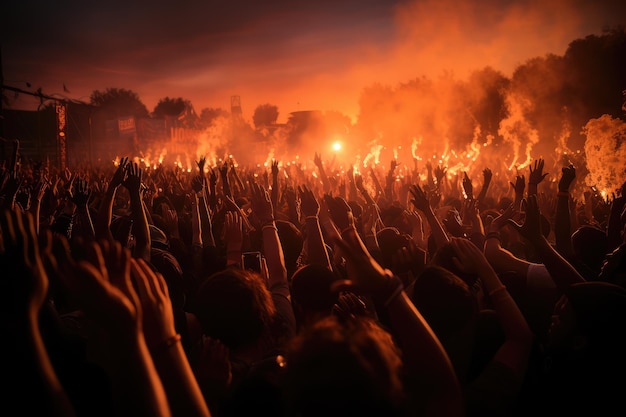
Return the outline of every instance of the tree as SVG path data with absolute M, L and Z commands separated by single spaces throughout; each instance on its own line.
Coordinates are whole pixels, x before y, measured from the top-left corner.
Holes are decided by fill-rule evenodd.
M 172 98 L 166 97 L 159 100 L 152 113 L 153 117 L 158 118 L 172 117 L 176 118 L 183 114 L 187 108 L 191 106 L 190 102 L 181 98 Z
M 203 108 L 200 113 L 200 123 L 202 127 L 206 128 L 210 126 L 217 119 L 221 117 L 225 118 L 229 116 L 229 112 L 221 108 Z
M 90 103 L 95 106 L 104 111 L 111 117 L 120 117 L 133 116 L 137 118 L 148 117 L 148 110 L 137 94 L 133 91 L 125 89 L 112 88 L 108 88 L 104 91 L 94 90 L 90 97 Z
M 253 121 L 256 128 L 269 125 L 275 123 L 279 114 L 277 105 L 266 104 L 258 105 L 255 111 L 253 117 Z

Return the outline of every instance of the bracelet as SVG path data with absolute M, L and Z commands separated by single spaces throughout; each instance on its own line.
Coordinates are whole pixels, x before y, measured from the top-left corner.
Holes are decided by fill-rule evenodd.
M 316 215 L 309 215 L 311 216 L 307 216 L 306 215 L 305 220 L 318 220 L 318 216 Z
M 166 350 L 172 347 L 181 341 L 181 335 L 177 333 L 177 334 L 168 338 L 157 344 L 154 350 Z
M 273 229 L 274 231 L 278 231 L 277 227 L 273 224 L 267 224 L 262 226 L 262 231 L 266 230 L 267 229 Z
M 506 286 L 502 285 L 501 286 L 494 289 L 489 292 L 488 295 L 489 297 L 493 297 L 495 294 L 499 292 L 507 289 Z
M 559 191 L 557 194 L 557 196 L 562 197 L 569 197 L 570 195 L 570 193 L 568 192 Z

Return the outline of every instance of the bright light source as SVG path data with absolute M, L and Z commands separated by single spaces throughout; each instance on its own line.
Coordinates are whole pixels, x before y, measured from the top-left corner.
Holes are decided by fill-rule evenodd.
M 332 146 L 333 150 L 338 151 L 340 151 L 342 147 L 341 143 L 339 142 L 334 142 Z

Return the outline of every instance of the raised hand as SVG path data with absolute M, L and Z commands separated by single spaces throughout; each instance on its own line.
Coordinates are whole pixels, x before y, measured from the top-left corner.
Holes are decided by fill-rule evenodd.
M 198 175 L 192 178 L 191 182 L 191 186 L 194 192 L 198 193 L 203 191 L 205 182 L 204 176 Z
M 147 345 L 154 349 L 164 342 L 175 337 L 176 333 L 174 314 L 167 284 L 165 280 L 161 274 L 153 271 L 143 259 L 131 259 L 130 264 L 131 278 L 137 293 L 141 307 L 143 331 Z
M 238 212 L 228 211 L 225 215 L 223 233 L 223 239 L 226 245 L 228 251 L 241 251 L 243 243 L 243 222 L 241 216 Z
M 515 183 L 511 182 L 510 183 L 510 184 L 513 189 L 515 193 L 515 201 L 519 203 L 523 198 L 525 187 L 525 179 L 524 175 L 520 176 L 521 175 L 517 175 L 515 181 Z
M 532 164 L 528 167 L 530 172 L 528 181 L 529 185 L 536 185 L 543 181 L 548 174 L 549 173 L 543 173 L 544 166 L 545 162 L 542 158 L 534 161 L 534 169 Z
M 137 163 L 133 162 L 128 164 L 126 169 L 127 173 L 126 179 L 121 183 L 127 188 L 130 193 L 140 193 L 142 184 L 143 171 Z
M 490 168 L 485 168 L 483 171 L 483 186 L 488 185 L 489 185 L 492 179 L 493 174 Z
M 196 161 L 196 164 L 199 170 L 199 175 L 203 177 L 205 176 L 205 172 L 206 158 L 204 155 L 200 157 L 198 161 Z
M 541 219 L 540 212 L 536 195 L 533 194 L 528 196 L 527 200 L 523 200 L 522 205 L 525 206 L 525 216 L 524 223 L 520 225 L 512 219 L 508 219 L 508 224 L 514 227 L 520 234 L 531 242 L 536 242 L 544 238 L 541 228 Z
M 273 159 L 271 166 L 271 173 L 274 179 L 275 178 L 277 177 L 279 172 L 278 161 L 274 160 Z
M 19 210 L 7 210 L 0 214 L 0 229 L 2 233 L 0 242 L 3 247 L 0 251 L 0 267 L 2 271 L 4 297 L 11 301 L 4 303 L 5 311 L 10 311 L 10 316 L 6 317 L 10 321 L 22 320 L 27 315 L 36 315 L 43 304 L 48 290 L 49 281 L 40 254 L 33 216 L 29 212 L 23 213 Z
M 463 174 L 462 184 L 465 195 L 468 200 L 472 200 L 473 198 L 473 187 L 471 179 L 468 176 L 466 170 Z
M 78 207 L 84 208 L 87 207 L 90 197 L 92 192 L 88 185 L 87 181 L 84 179 L 79 177 L 74 183 L 73 189 L 70 195 L 71 201 Z
M 438 165 L 434 170 L 434 174 L 437 182 L 436 186 L 441 186 L 442 181 L 444 178 L 447 172 L 447 167 L 443 167 Z
M 559 192 L 569 192 L 570 187 L 576 177 L 576 170 L 572 163 L 567 166 L 562 168 L 562 174 L 558 184 L 558 188 Z
M 330 216 L 334 223 L 340 231 L 343 231 L 350 227 L 354 227 L 354 219 L 351 207 L 350 207 L 343 197 L 333 197 L 328 194 L 324 195 L 324 199 L 328 208 Z
M 322 166 L 322 160 L 321 155 L 320 155 L 316 152 L 315 151 L 314 158 L 314 163 L 318 168 Z
M 304 185 L 298 187 L 298 193 L 300 197 L 300 208 L 302 215 L 306 217 L 311 216 L 318 216 L 320 211 L 320 205 L 315 196 L 313 192 Z
M 252 210 L 262 226 L 274 221 L 273 205 L 266 189 L 262 186 L 253 182 L 251 184 L 251 202 Z
M 417 184 L 410 186 L 409 191 L 413 197 L 410 202 L 418 209 L 425 213 L 431 210 L 430 202 L 428 197 L 421 187 Z

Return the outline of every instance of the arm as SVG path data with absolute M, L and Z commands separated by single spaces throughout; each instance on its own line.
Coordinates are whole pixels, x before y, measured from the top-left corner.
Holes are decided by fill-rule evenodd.
M 413 185 L 410 190 L 413 197 L 411 201 L 416 208 L 424 214 L 430 226 L 437 248 L 444 246 L 449 240 L 448 236 L 443 227 L 443 226 L 435 214 L 426 195 L 419 185 Z
M 123 248 L 119 242 L 101 244 L 94 242 L 85 247 L 86 259 L 76 263 L 69 256 L 60 262 L 64 267 L 64 281 L 86 315 L 97 329 L 107 335 L 98 346 L 105 360 L 101 364 L 110 376 L 116 414 L 121 415 L 145 415 L 166 417 L 171 415 L 166 393 L 151 356 L 145 337 L 142 322 L 142 311 L 140 302 L 131 280 L 131 255 L 128 249 Z
M 130 197 L 131 214 L 133 221 L 133 233 L 135 237 L 135 246 L 133 256 L 139 258 L 149 261 L 150 259 L 151 242 L 148 223 L 143 204 L 141 192 L 143 170 L 139 167 L 137 163 L 129 163 L 127 169 L 127 176 L 123 184 L 128 190 Z
M 329 256 L 326 247 L 322 234 L 319 219 L 320 206 L 312 191 L 303 185 L 298 190 L 301 200 L 301 209 L 305 220 L 306 230 L 307 263 L 317 264 L 325 266 L 329 269 L 332 269 Z
M 42 337 L 39 322 L 39 314 L 45 302 L 49 283 L 40 255 L 33 217 L 30 213 L 23 214 L 16 210 L 2 212 L 0 216 L 0 226 L 4 249 L 0 254 L 0 266 L 3 278 L 7 285 L 3 285 L 6 292 L 3 296 L 12 301 L 4 305 L 2 330 L 7 336 L 3 342 L 1 374 L 4 381 L 2 398 L 4 410 L 20 410 L 20 414 L 56 417 L 75 415 L 71 402 L 55 372 Z
M 287 274 L 282 247 L 279 238 L 278 233 L 274 219 L 273 207 L 269 196 L 265 188 L 253 182 L 251 185 L 253 212 L 257 217 L 261 226 L 264 253 L 267 263 L 269 278 L 269 288 L 282 284 L 287 285 Z
M 480 249 L 465 238 L 452 238 L 451 243 L 456 253 L 455 263 L 462 271 L 480 276 L 484 291 L 489 297 L 491 303 L 497 315 L 505 335 L 505 339 L 503 343 L 498 349 L 493 359 L 507 365 L 517 376 L 521 382 L 527 370 L 533 339 L 533 335 L 521 311 L 507 289 L 502 283 Z
M 570 224 L 571 225 L 569 208 L 570 204 L 570 197 L 569 190 L 572 183 L 575 179 L 576 173 L 575 166 L 571 165 L 562 168 L 562 174 L 558 184 L 557 203 L 555 217 L 555 230 L 556 248 L 561 255 L 567 259 L 572 259 L 574 252 L 571 236 Z
M 607 247 L 608 253 L 612 252 L 623 243 L 625 242 L 626 236 L 624 233 L 624 227 L 623 216 L 626 205 L 626 182 L 624 182 L 621 187 L 621 194 L 612 200 L 609 215 L 607 227 Z
M 523 226 L 512 220 L 508 221 L 514 228 L 532 244 L 555 283 L 558 290 L 562 293 L 572 284 L 587 281 L 577 272 L 575 268 L 564 259 L 550 244 L 541 232 L 540 213 L 538 208 L 536 195 L 529 195 L 526 206 L 526 216 Z
M 392 160 L 390 164 L 390 168 L 387 174 L 386 178 L 385 195 L 388 199 L 392 200 L 394 199 L 393 192 L 393 187 L 395 179 L 395 171 L 398 165 L 397 161 L 396 160 Z
M 180 335 L 176 333 L 174 315 L 167 284 L 162 275 L 153 271 L 144 260 L 133 260 L 131 262 L 131 278 L 137 289 L 143 315 L 143 325 L 146 342 L 149 348 L 152 359 L 164 387 L 173 416 L 188 417 L 209 417 L 210 413 L 180 340 Z
M 278 161 L 272 161 L 271 171 L 272 177 L 271 198 L 273 206 L 274 211 L 277 211 L 279 195 L 278 172 L 279 174 Z M 297 224 L 299 223 L 294 223 Z
M 119 163 L 117 168 L 106 189 L 95 219 L 94 226 L 94 231 L 96 239 L 113 240 L 113 236 L 110 229 L 114 200 L 117 189 L 124 181 L 126 177 L 126 166 L 128 161 L 127 158 L 122 158 Z
M 92 241 L 95 237 L 95 232 L 88 205 L 90 200 L 91 192 L 86 181 L 79 177 L 75 182 L 70 198 L 76 207 L 76 211 L 74 220 L 72 237 L 79 236 L 83 238 L 87 241 Z
M 492 178 L 492 172 L 489 168 L 485 168 L 483 171 L 483 184 L 480 191 L 478 196 L 477 199 L 479 203 L 480 204 L 484 203 Z
M 238 266 L 242 267 L 242 249 L 243 241 L 242 220 L 241 215 L 237 212 L 229 211 L 225 213 L 224 230 L 224 235 L 226 246 L 226 258 L 227 266 Z
M 318 169 L 325 193 L 329 193 L 331 190 L 331 185 L 327 175 L 324 168 L 323 162 L 320 155 L 316 152 L 314 158 L 314 163 Z
M 353 285 L 374 297 L 378 304 L 386 309 L 394 335 L 403 353 L 403 357 L 410 377 L 418 379 L 419 392 L 409 393 L 419 397 L 419 401 L 424 403 L 424 416 L 461 416 L 464 412 L 463 398 L 460 386 L 450 360 L 442 345 L 426 321 L 410 300 L 404 291 L 399 278 L 392 276 L 388 270 L 384 270 L 367 252 L 354 227 L 346 229 L 337 244 L 348 261 L 348 276 Z
M 533 170 L 533 165 L 528 166 L 530 171 L 528 183 L 528 195 L 536 195 L 537 193 L 538 184 L 544 180 L 548 173 L 543 173 L 544 161 L 541 157 L 539 160 L 535 160 Z

